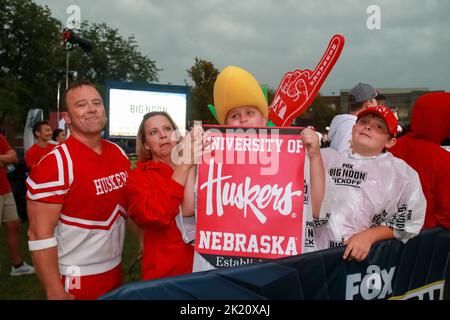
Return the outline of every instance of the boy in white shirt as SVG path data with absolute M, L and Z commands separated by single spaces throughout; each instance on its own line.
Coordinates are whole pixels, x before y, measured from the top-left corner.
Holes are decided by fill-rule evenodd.
M 347 246 L 342 258 L 361 261 L 366 258 L 372 245 L 376 242 L 387 239 L 396 238 L 404 242 L 419 233 L 424 221 L 426 202 L 417 173 L 402 160 L 385 151 L 396 143 L 397 119 L 389 108 L 381 106 L 367 108 L 358 114 L 357 121 L 352 130 L 352 146 L 345 152 L 339 153 L 330 148 L 322 149 L 322 157 L 324 162 L 326 174 L 326 189 L 321 209 L 320 217 L 314 214 L 314 218 L 325 224 L 315 230 L 315 242 L 317 250 L 344 245 Z

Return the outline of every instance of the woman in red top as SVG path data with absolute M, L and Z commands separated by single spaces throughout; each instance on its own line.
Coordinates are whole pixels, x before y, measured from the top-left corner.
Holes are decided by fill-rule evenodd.
M 194 166 L 195 161 L 190 160 L 178 161 L 178 152 L 173 152 L 175 160 L 172 156 L 172 150 L 179 142 L 177 128 L 175 124 L 168 114 L 164 112 L 150 112 L 144 116 L 137 133 L 137 149 L 138 159 L 137 168 L 131 172 L 126 185 L 126 190 L 129 201 L 128 213 L 130 218 L 136 222 L 144 231 L 144 246 L 142 266 L 142 279 L 146 280 L 179 275 L 192 272 L 193 257 L 194 247 L 185 243 L 177 226 L 175 218 L 183 207 L 184 187 L 189 172 Z M 198 128 L 188 133 L 180 144 L 185 156 L 201 154 L 202 142 L 202 129 Z

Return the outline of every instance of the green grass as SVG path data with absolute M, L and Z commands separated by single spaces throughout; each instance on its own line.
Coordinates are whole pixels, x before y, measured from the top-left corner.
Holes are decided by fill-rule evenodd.
M 11 277 L 9 274 L 11 266 L 9 260 L 9 254 L 6 246 L 5 231 L 5 226 L 0 227 L 0 300 L 25 300 L 35 299 L 33 300 L 45 299 L 45 294 L 41 284 L 38 278 L 35 274 L 15 277 Z M 123 257 L 124 283 L 128 283 L 134 281 L 139 281 L 141 276 L 141 262 L 137 263 L 130 274 L 129 269 L 135 261 L 139 250 L 139 244 L 137 238 L 128 229 L 124 244 Z M 28 223 L 22 224 L 22 240 L 21 244 L 22 250 L 22 258 L 31 265 L 31 256 L 27 248 L 27 233 Z

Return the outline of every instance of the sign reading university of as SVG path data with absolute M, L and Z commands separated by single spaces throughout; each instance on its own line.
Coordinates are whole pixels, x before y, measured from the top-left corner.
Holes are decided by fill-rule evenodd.
M 211 153 L 203 157 L 198 167 L 197 188 L 197 213 L 196 250 L 210 263 L 217 268 L 247 264 L 264 260 L 296 255 L 302 252 L 305 218 L 303 212 L 304 169 L 305 151 L 300 135 L 301 128 L 234 128 L 223 126 L 204 126 L 211 140 Z

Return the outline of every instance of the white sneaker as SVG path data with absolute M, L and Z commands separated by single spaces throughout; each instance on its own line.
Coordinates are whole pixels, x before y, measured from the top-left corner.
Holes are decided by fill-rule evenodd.
M 13 266 L 12 265 L 10 275 L 13 276 L 18 276 L 35 273 L 35 271 L 34 267 L 29 265 L 25 262 L 24 261 L 21 267 L 16 268 Z

